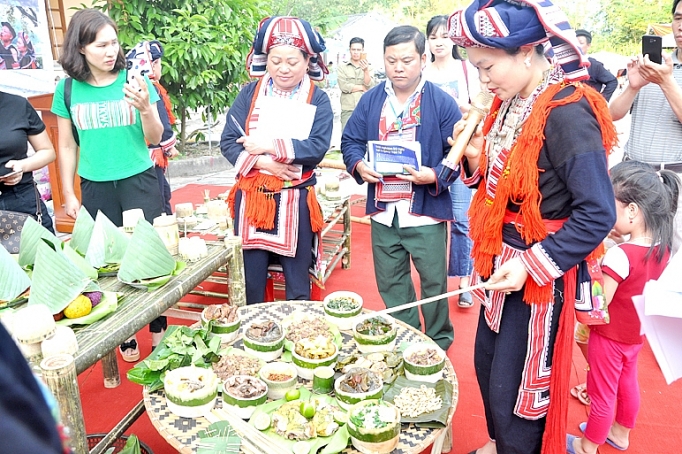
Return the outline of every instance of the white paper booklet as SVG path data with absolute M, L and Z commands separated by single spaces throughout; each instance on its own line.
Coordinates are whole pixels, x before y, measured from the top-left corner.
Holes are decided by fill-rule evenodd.
M 259 107 L 259 113 L 258 122 L 256 130 L 250 132 L 251 136 L 273 139 L 284 139 L 305 140 L 309 138 L 314 121 L 317 106 L 288 99 L 268 97 L 259 97 L 255 106 Z M 300 168 L 297 178 L 300 178 L 302 173 L 302 165 L 295 165 Z

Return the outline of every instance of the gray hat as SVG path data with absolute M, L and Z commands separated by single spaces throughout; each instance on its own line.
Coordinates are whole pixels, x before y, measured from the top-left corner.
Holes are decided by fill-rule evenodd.
M 576 33 L 576 37 L 583 36 L 585 37 L 588 43 L 591 43 L 592 39 L 592 36 L 590 32 L 586 30 L 582 29 L 577 29 L 575 33 Z

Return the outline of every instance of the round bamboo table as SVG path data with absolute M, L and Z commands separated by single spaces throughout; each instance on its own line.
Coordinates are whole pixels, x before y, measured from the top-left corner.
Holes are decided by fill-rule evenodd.
M 145 387 L 143 392 L 146 411 L 153 425 L 172 447 L 184 454 L 195 453 L 199 431 L 206 429 L 211 423 L 205 418 L 184 418 L 176 416 L 168 410 L 163 390 L 151 392 Z M 446 357 L 443 378 L 453 385 L 452 402 L 446 426 L 439 429 L 420 427 L 414 424 L 403 424 L 398 446 L 393 454 L 419 454 L 433 444 L 435 452 L 440 453 L 445 431 L 449 431 L 458 400 L 458 381 L 451 363 Z M 262 319 L 281 320 L 296 311 L 301 311 L 313 315 L 324 316 L 322 302 L 294 301 L 265 303 L 241 307 L 240 312 L 243 327 L 252 321 Z M 413 343 L 430 339 L 426 335 L 396 319 L 397 331 L 396 346 L 404 342 Z M 343 343 L 341 355 L 359 353 L 351 333 L 342 331 Z M 360 453 L 351 446 L 345 449 L 342 453 Z M 215 408 L 222 408 L 222 400 L 219 393 Z M 311 383 L 299 378 L 302 383 L 310 389 Z M 239 346 L 242 342 L 238 340 L 235 344 Z

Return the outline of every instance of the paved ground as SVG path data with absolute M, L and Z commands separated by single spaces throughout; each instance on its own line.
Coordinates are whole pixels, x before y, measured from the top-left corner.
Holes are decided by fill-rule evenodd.
M 169 179 L 172 191 L 187 184 L 230 185 L 234 183 L 235 171 L 232 169 L 215 172 L 208 170 L 201 172 L 197 175 L 184 177 L 174 177 L 170 171 Z M 218 123 L 209 127 L 201 120 L 201 116 L 197 114 L 188 123 L 188 130 L 192 131 L 200 129 L 203 130 L 207 141 L 213 146 L 219 148 L 220 136 L 224 127 L 226 116 L 224 113 L 218 116 Z M 326 90 L 330 97 L 334 114 L 334 126 L 332 136 L 331 147 L 339 150 L 341 138 L 340 109 L 340 92 L 338 88 Z
M 183 177 L 176 177 L 170 176 L 169 180 L 172 190 L 179 188 L 192 183 L 196 184 L 217 185 L 224 186 L 233 184 L 235 175 L 234 169 L 227 170 L 216 172 L 207 171 L 195 176 Z M 614 165 L 622 160 L 622 147 L 627 140 L 629 134 L 630 122 L 630 115 L 615 123 L 619 134 L 619 146 L 609 159 L 610 166 Z M 332 147 L 340 148 L 341 127 L 340 122 L 340 108 L 338 102 L 338 92 L 332 92 L 332 103 L 335 113 L 334 129 L 332 139 Z M 356 194 L 361 194 L 365 193 L 364 187 L 358 185 L 351 179 L 346 179 L 341 182 L 341 190 L 347 193 Z M 219 125 L 213 128 L 210 137 L 218 148 L 220 134 L 223 128 L 225 115 L 222 115 Z M 330 178 L 338 176 L 338 172 L 325 171 L 322 176 L 322 180 L 326 177 Z M 194 121 L 195 125 L 199 125 L 199 121 Z

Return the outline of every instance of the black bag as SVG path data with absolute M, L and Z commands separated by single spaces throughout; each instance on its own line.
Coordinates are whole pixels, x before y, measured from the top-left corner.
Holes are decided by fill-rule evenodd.
M 65 79 L 64 92 L 64 102 L 70 118 L 72 123 L 72 131 L 73 137 L 75 141 L 78 146 L 80 145 L 79 140 L 79 135 L 76 127 L 71 116 L 70 108 L 71 104 L 72 85 L 73 79 L 69 77 Z
M 19 253 L 21 232 L 26 219 L 31 215 L 24 213 L 6 210 L 0 210 L 0 244 L 11 254 L 15 254 Z
M 20 250 L 20 244 L 21 232 L 28 217 L 33 216 L 30 214 L 7 210 L 0 210 L 0 244 L 11 254 L 17 254 Z M 36 197 L 36 216 L 38 224 L 42 222 L 42 215 L 40 196 L 34 181 L 33 186 Z

